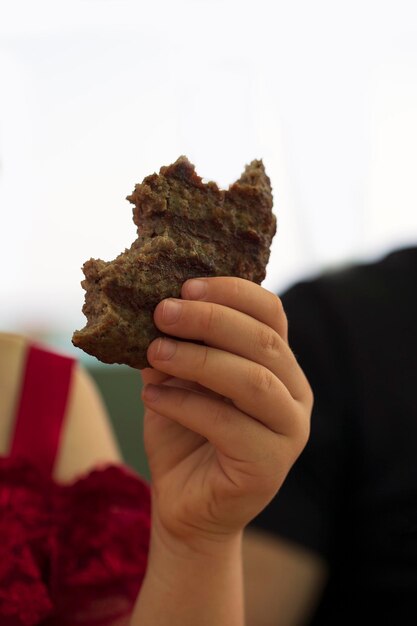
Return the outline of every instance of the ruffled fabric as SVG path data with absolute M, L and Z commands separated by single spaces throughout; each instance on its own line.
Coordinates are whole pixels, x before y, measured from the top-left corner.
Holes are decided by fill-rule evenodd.
M 148 485 L 133 472 L 122 466 L 111 465 L 96 469 L 69 485 L 59 485 L 45 478 L 25 460 L 0 458 L 0 624 L 4 626 L 73 625 L 104 626 L 131 612 L 146 570 L 150 528 L 150 498 Z

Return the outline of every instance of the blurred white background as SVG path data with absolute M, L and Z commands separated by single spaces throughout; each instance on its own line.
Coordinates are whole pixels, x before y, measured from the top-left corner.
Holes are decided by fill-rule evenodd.
M 148 2 L 123 0 L 0 1 L 0 328 L 9 330 L 70 332 L 84 325 L 80 266 L 90 256 L 110 260 L 135 239 L 130 205 L 124 198 L 142 178 L 186 153 L 201 175 L 227 187 L 253 158 L 262 158 L 273 184 L 278 229 L 264 286 L 281 291 L 295 280 L 344 263 L 377 257 L 392 248 L 417 242 L 417 3 L 413 0 L 285 0 L 185 0 Z

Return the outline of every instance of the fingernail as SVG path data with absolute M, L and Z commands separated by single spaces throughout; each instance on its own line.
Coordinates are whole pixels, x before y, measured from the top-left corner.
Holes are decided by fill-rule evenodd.
M 197 279 L 192 279 L 187 282 L 186 287 L 186 294 L 190 299 L 194 299 L 198 300 L 203 298 L 207 292 L 207 284 L 205 280 Z
M 155 359 L 160 360 L 167 360 L 171 358 L 174 354 L 176 350 L 177 346 L 175 342 L 169 339 L 159 339 L 157 347 L 155 353 Z
M 164 301 L 163 305 L 162 316 L 164 323 L 171 324 L 175 322 L 179 319 L 182 307 L 181 303 L 177 301 L 168 299 Z
M 149 384 L 144 387 L 143 394 L 143 399 L 151 402 L 154 401 L 160 396 L 161 392 L 161 388 L 155 385 Z

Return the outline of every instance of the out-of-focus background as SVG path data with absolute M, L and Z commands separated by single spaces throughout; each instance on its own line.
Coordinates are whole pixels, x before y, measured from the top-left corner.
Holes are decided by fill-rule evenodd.
M 273 185 L 278 229 L 264 286 L 279 293 L 299 278 L 348 263 L 376 258 L 393 248 L 417 242 L 417 6 L 414 0 L 285 0 L 186 0 L 145 2 L 138 0 L 64 0 L 44 1 L 0 0 L 0 328 L 45 338 L 48 342 L 71 352 L 71 331 L 84 325 L 81 264 L 90 257 L 113 258 L 136 238 L 129 204 L 124 198 L 142 178 L 186 153 L 201 175 L 227 187 L 252 158 L 262 158 Z M 137 373 L 123 368 L 105 367 L 79 354 L 99 381 L 114 416 L 128 461 L 135 465 L 138 454 L 125 435 L 125 424 L 136 423 Z

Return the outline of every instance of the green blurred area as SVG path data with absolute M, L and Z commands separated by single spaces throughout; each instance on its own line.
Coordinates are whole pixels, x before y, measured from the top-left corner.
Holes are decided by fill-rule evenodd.
M 143 405 L 141 399 L 142 382 L 139 371 L 126 366 L 114 365 L 110 366 L 96 365 L 92 363 L 87 363 L 86 368 L 96 382 L 108 410 L 115 435 L 118 441 L 125 463 L 149 480 L 149 470 L 144 449 L 143 438 Z

